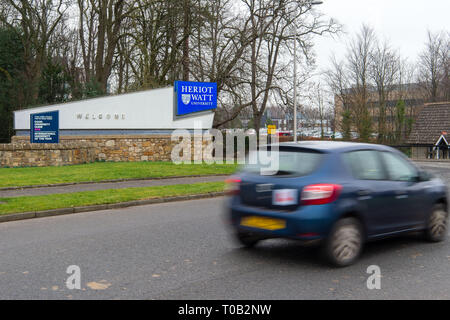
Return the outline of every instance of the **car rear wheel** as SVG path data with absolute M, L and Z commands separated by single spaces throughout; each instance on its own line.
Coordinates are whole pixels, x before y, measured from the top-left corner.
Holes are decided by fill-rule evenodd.
M 338 221 L 334 226 L 325 244 L 324 249 L 325 256 L 328 261 L 335 266 L 344 267 L 353 264 L 358 258 L 362 250 L 363 244 L 363 233 L 361 225 L 357 219 L 353 218 L 345 218 Z
M 253 247 L 262 239 L 249 233 L 241 232 L 237 232 L 236 234 L 236 238 L 239 243 L 244 246 L 249 248 L 252 247 Z
M 443 241 L 447 235 L 448 225 L 448 214 L 443 204 L 439 204 L 434 206 L 431 214 L 428 221 L 427 228 L 425 232 L 426 239 L 430 241 L 435 242 Z

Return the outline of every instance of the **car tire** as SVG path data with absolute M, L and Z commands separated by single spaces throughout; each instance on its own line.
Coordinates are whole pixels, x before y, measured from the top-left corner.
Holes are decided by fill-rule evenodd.
M 446 238 L 448 229 L 448 213 L 445 208 L 444 204 L 436 204 L 433 208 L 432 212 L 429 217 L 425 231 L 425 237 L 427 241 L 434 242 L 438 242 L 442 241 Z
M 344 218 L 337 221 L 333 227 L 323 247 L 323 252 L 327 261 L 333 265 L 333 266 L 342 267 L 348 266 L 352 264 L 357 260 L 361 253 L 364 241 L 363 229 L 360 222 L 354 218 Z
M 237 232 L 236 234 L 236 238 L 239 244 L 243 245 L 245 247 L 250 248 L 255 246 L 261 239 L 261 238 L 255 236 L 249 233 L 241 232 Z

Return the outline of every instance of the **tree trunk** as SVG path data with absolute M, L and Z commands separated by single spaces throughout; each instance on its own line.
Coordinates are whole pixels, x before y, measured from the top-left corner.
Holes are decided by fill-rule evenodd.
M 182 60 L 183 70 L 183 80 L 185 81 L 189 81 L 190 66 L 188 65 L 190 64 L 189 57 L 189 44 L 191 29 L 191 22 L 190 1 L 188 0 L 184 0 L 183 8 L 184 14 L 184 20 L 183 35 L 184 39 L 183 50 L 183 56 Z

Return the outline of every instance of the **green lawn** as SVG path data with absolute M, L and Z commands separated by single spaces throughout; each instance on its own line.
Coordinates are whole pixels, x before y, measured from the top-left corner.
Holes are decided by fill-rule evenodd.
M 72 207 L 102 204 L 109 204 L 137 200 L 175 196 L 200 194 L 204 193 L 224 191 L 225 182 L 209 182 L 207 183 L 201 183 L 177 185 L 158 186 L 150 187 L 89 191 L 73 193 L 57 194 L 38 196 L 28 196 L 12 198 L 0 198 L 0 215 L 21 212 L 38 211 Z
M 6 187 L 51 184 L 98 181 L 119 179 L 148 178 L 193 175 L 230 174 L 236 170 L 237 165 L 201 164 L 184 164 L 176 165 L 170 162 L 122 162 L 118 163 L 108 162 L 97 162 L 95 163 L 69 166 L 55 167 L 2 168 L 0 168 L 0 187 Z

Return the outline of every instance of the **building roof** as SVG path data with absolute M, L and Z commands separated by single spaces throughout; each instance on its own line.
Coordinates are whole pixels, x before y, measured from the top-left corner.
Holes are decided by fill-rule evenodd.
M 450 138 L 450 102 L 444 102 L 438 103 L 425 104 L 418 116 L 411 132 L 408 143 L 413 144 L 435 144 L 442 134 L 443 135 Z

